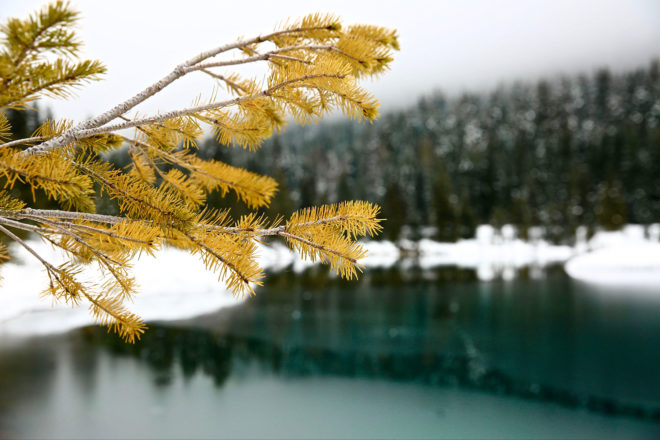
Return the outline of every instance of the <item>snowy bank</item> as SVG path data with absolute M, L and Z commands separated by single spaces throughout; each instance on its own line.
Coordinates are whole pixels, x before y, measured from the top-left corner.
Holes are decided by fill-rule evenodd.
M 600 285 L 621 286 L 642 286 L 654 288 L 660 288 L 660 246 L 658 242 L 660 225 L 650 225 L 645 232 L 644 227 L 637 225 L 628 225 L 620 231 L 599 231 L 589 240 L 586 247 L 589 251 L 576 256 L 565 264 L 565 271 L 573 278 L 586 282 Z
M 171 248 L 159 250 L 155 258 L 144 255 L 134 261 L 132 271 L 141 289 L 135 297 L 134 302 L 127 305 L 131 311 L 141 316 L 145 321 L 174 320 L 189 318 L 241 303 L 245 299 L 235 298 L 218 279 L 217 275 L 206 270 L 200 261 L 186 252 Z M 31 335 L 58 333 L 95 323 L 84 304 L 78 307 L 53 302 L 50 298 L 42 298 L 40 294 L 48 284 L 47 275 L 38 261 L 20 246 L 12 245 L 12 261 L 0 266 L 0 274 L 3 278 L 0 288 L 0 334 Z M 260 245 L 258 251 L 258 263 L 266 270 L 279 271 L 291 266 L 296 273 L 301 272 L 312 264 L 292 252 L 283 244 L 275 242 L 267 246 Z M 367 267 L 389 267 L 399 259 L 399 250 L 392 242 L 372 242 L 364 243 L 370 255 L 361 262 Z M 63 261 L 62 254 L 40 241 L 32 240 L 28 244 L 48 261 L 56 265 Z M 83 274 L 84 278 L 95 279 L 94 272 Z
M 401 258 L 401 253 L 398 247 L 393 242 L 383 240 L 385 241 L 366 241 L 362 243 L 368 253 L 366 258 L 360 261 L 361 264 L 368 268 L 388 268 L 394 265 Z
M 417 250 L 419 254 L 419 265 L 424 268 L 430 268 L 438 266 L 454 266 L 475 269 L 479 279 L 486 281 L 491 280 L 500 275 L 507 280 L 513 277 L 516 269 L 527 266 L 544 266 L 557 263 L 563 263 L 574 254 L 574 250 L 568 246 L 559 246 L 550 244 L 540 239 L 529 242 L 516 238 L 515 228 L 508 226 L 503 227 L 500 232 L 488 225 L 482 225 L 477 228 L 475 239 L 461 240 L 455 243 L 441 243 L 427 239 L 423 239 L 418 242 Z
M 617 286 L 654 286 L 660 289 L 660 243 L 635 243 L 604 247 L 578 256 L 566 262 L 565 269 L 570 277 L 594 284 Z
M 475 238 L 454 243 L 440 243 L 426 238 L 417 242 L 402 240 L 395 244 L 389 241 L 366 241 L 362 243 L 369 255 L 360 263 L 367 268 L 389 268 L 402 261 L 402 256 L 416 255 L 416 260 L 404 259 L 402 266 L 417 264 L 424 269 L 440 266 L 452 266 L 474 269 L 479 279 L 487 281 L 500 277 L 506 280 L 514 278 L 518 269 L 530 266 L 538 274 L 543 266 L 565 262 L 566 272 L 573 278 L 592 283 L 616 285 L 660 286 L 660 224 L 645 228 L 632 224 L 617 232 L 598 232 L 588 241 L 585 229 L 579 230 L 575 247 L 553 245 L 543 240 L 543 231 L 539 228 L 530 229 L 530 241 L 518 239 L 514 227 L 505 226 L 499 230 L 487 225 L 477 227 Z M 134 273 L 141 290 L 129 308 L 147 321 L 184 319 L 238 304 L 243 300 L 234 298 L 212 272 L 206 271 L 199 260 L 185 252 L 169 247 L 158 252 L 155 258 L 144 255 L 134 262 Z M 47 285 L 47 276 L 38 262 L 21 247 L 13 246 L 13 260 L 0 267 L 3 282 L 0 287 L 0 334 L 37 334 L 61 332 L 94 323 L 86 307 L 72 307 L 41 298 L 39 294 Z M 275 242 L 267 246 L 259 245 L 258 260 L 263 269 L 276 272 L 289 268 L 298 274 L 312 265 L 292 252 L 283 243 Z M 29 243 L 50 262 L 56 264 L 64 258 L 50 246 L 34 240 Z
M 242 299 L 235 298 L 218 279 L 216 274 L 205 270 L 203 265 L 197 258 L 177 249 L 167 248 L 158 252 L 155 259 L 144 254 L 135 261 L 133 273 L 141 288 L 133 303 L 127 304 L 128 308 L 148 321 L 185 319 L 241 303 Z M 0 290 L 0 335 L 5 334 L 27 335 L 63 332 L 78 327 L 95 323 L 85 305 L 73 307 L 60 303 L 55 303 L 49 298 L 41 298 L 40 294 L 48 284 L 47 275 L 39 263 L 21 247 L 12 247 L 13 260 L 1 266 L 0 273 L 3 278 Z M 32 241 L 28 243 L 50 262 L 57 263 L 62 261 L 62 255 L 40 241 Z

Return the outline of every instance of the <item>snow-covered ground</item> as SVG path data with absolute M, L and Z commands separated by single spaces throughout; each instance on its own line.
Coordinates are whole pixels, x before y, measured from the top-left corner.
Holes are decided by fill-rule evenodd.
M 244 299 L 235 297 L 224 287 L 215 274 L 205 270 L 199 259 L 177 249 L 167 248 L 158 252 L 155 258 L 144 254 L 134 261 L 133 272 L 141 288 L 133 303 L 128 304 L 129 309 L 148 321 L 185 319 L 241 303 Z M 42 298 L 40 294 L 48 284 L 47 276 L 39 262 L 21 247 L 12 245 L 12 260 L 0 267 L 1 282 L 0 287 L 0 334 L 28 335 L 56 333 L 95 323 L 85 305 L 74 307 L 61 303 L 56 303 L 48 298 Z M 295 272 L 301 272 L 312 264 L 291 252 L 285 245 L 276 242 L 268 246 L 259 246 L 259 261 L 262 267 L 270 271 L 279 271 L 291 266 Z M 373 253 L 363 261 L 366 267 L 380 267 L 392 265 L 398 259 L 399 249 L 390 242 L 373 242 L 365 244 Z M 61 254 L 42 242 L 31 240 L 29 245 L 52 264 L 63 262 Z M 95 274 L 89 273 L 82 276 L 93 279 Z
M 426 238 L 416 242 L 402 240 L 397 243 L 398 247 L 408 253 L 417 255 L 419 267 L 426 268 L 441 266 L 452 266 L 475 269 L 479 280 L 488 281 L 500 277 L 506 280 L 515 277 L 517 270 L 523 267 L 539 268 L 552 264 L 565 264 L 566 272 L 573 278 L 592 283 L 627 286 L 644 286 L 660 290 L 660 224 L 653 224 L 646 228 L 639 225 L 628 225 L 618 232 L 598 231 L 588 240 L 586 228 L 578 228 L 574 246 L 554 245 L 544 240 L 542 228 L 531 228 L 529 232 L 530 239 L 526 241 L 517 238 L 515 228 L 507 224 L 499 230 L 487 225 L 477 227 L 475 238 L 451 243 L 441 243 Z M 365 262 L 367 266 L 376 262 L 379 267 L 387 267 L 396 263 L 400 254 L 397 247 L 387 242 L 371 242 L 365 243 L 370 253 L 369 260 Z
M 206 270 L 198 259 L 180 250 L 170 248 L 158 251 L 156 259 L 144 254 L 134 262 L 134 274 L 141 288 L 133 303 L 127 304 L 130 309 L 148 321 L 182 319 L 238 304 L 244 300 L 231 295 L 218 280 L 216 275 Z M 75 307 L 60 303 L 54 303 L 50 298 L 42 298 L 40 294 L 48 284 L 47 276 L 41 265 L 21 247 L 12 247 L 14 259 L 0 267 L 0 273 L 3 277 L 0 289 L 0 334 L 15 334 L 19 335 L 55 333 L 90 324 L 94 322 L 85 306 Z M 29 241 L 31 246 L 52 263 L 62 262 L 62 256 L 50 246 L 38 241 Z
M 504 226 L 500 232 L 488 225 L 482 225 L 477 228 L 475 239 L 461 240 L 455 243 L 440 243 L 427 239 L 423 239 L 418 242 L 419 263 L 422 268 L 429 268 L 439 266 L 453 266 L 475 269 L 479 278 L 485 282 L 501 276 L 507 280 L 515 276 L 515 270 L 527 266 L 545 266 L 549 264 L 562 263 L 571 257 L 575 251 L 572 247 L 553 245 L 539 238 L 526 241 L 516 238 L 515 229 L 510 226 Z
M 367 268 L 388 268 L 401 261 L 402 256 L 414 255 L 418 265 L 425 269 L 441 266 L 454 266 L 474 269 L 481 280 L 489 281 L 499 277 L 506 280 L 513 278 L 521 267 L 529 266 L 534 270 L 549 264 L 565 263 L 565 269 L 571 277 L 590 283 L 646 286 L 660 290 L 660 224 L 645 228 L 632 224 L 617 232 L 599 232 L 587 241 L 586 230 L 579 230 L 575 246 L 557 246 L 543 240 L 542 229 L 531 229 L 529 241 L 518 240 L 514 227 L 506 226 L 499 230 L 487 225 L 478 226 L 475 238 L 454 243 L 441 243 L 426 239 L 415 242 L 403 240 L 395 244 L 388 241 L 367 241 L 362 244 L 368 249 L 368 257 L 360 262 Z M 231 295 L 214 274 L 206 271 L 198 259 L 176 249 L 167 248 L 159 251 L 156 258 L 144 255 L 134 262 L 134 273 L 142 289 L 129 308 L 147 321 L 184 319 L 238 304 L 244 300 Z M 14 259 L 0 268 L 3 279 L 0 289 L 0 334 L 39 334 L 59 332 L 94 323 L 85 307 L 72 307 L 41 298 L 39 294 L 47 284 L 47 277 L 39 263 L 21 247 L 13 247 Z M 277 271 L 289 268 L 300 273 L 311 265 L 279 242 L 259 247 L 259 263 L 268 271 Z M 31 245 L 50 262 L 56 263 L 63 258 L 49 246 L 37 241 L 30 241 Z
M 588 242 L 584 239 L 575 246 L 583 251 L 568 261 L 565 265 L 565 270 L 571 277 L 588 283 L 612 286 L 628 286 L 643 287 L 660 291 L 660 224 L 654 224 L 645 229 L 638 225 L 628 225 L 620 231 L 610 232 L 601 231 L 596 233 Z

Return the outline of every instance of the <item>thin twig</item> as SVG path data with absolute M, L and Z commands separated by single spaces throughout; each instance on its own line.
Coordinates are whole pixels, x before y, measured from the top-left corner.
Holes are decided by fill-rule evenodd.
M 40 142 L 49 139 L 49 137 L 43 136 L 35 136 L 37 137 L 32 137 L 14 140 L 0 145 L 0 149 L 5 148 L 13 147 L 14 146 L 27 144 L 33 142 Z
M 107 224 L 115 224 L 128 221 L 136 222 L 135 221 L 152 224 L 152 222 L 116 216 L 88 213 L 84 213 L 56 210 L 44 210 L 28 208 L 19 211 L 5 211 L 1 213 L 4 217 L 23 218 L 38 221 L 42 218 L 53 218 L 76 221 L 88 221 Z M 269 236 L 278 235 L 288 229 L 287 225 L 282 225 L 274 228 L 261 229 L 230 227 L 223 227 L 211 226 L 207 228 L 219 233 L 223 233 L 236 234 L 249 232 L 256 236 Z M 302 228 L 319 225 L 348 220 L 352 216 L 334 216 L 332 217 L 324 218 L 313 221 L 296 224 L 294 228 Z
M 289 46 L 277 49 L 261 54 L 239 59 L 204 63 L 197 64 L 186 68 L 187 72 L 206 69 L 216 67 L 223 67 L 244 64 L 264 60 L 269 60 L 273 58 L 279 58 L 306 63 L 310 65 L 311 61 L 289 56 L 281 55 L 281 53 L 301 50 L 332 51 L 359 62 L 364 61 L 332 45 L 303 45 L 301 46 Z
M 327 26 L 317 26 L 315 27 L 303 27 L 273 32 L 269 34 L 220 46 L 200 54 L 176 66 L 173 71 L 161 79 L 132 97 L 113 107 L 107 111 L 87 121 L 82 122 L 75 127 L 54 138 L 25 150 L 24 154 L 42 154 L 53 149 L 60 148 L 82 138 L 79 134 L 102 126 L 128 111 L 153 96 L 178 79 L 189 73 L 186 69 L 207 59 L 229 50 L 236 49 L 263 42 L 278 36 L 290 33 L 297 33 L 312 30 L 327 29 Z M 99 131 L 102 133 L 107 131 Z
M 143 125 L 147 125 L 160 122 L 178 117 L 185 116 L 213 109 L 223 108 L 270 95 L 277 90 L 295 83 L 320 78 L 332 78 L 343 79 L 347 75 L 339 74 L 322 73 L 324 74 L 312 74 L 306 75 L 279 83 L 257 94 L 240 97 L 229 100 L 222 101 L 186 108 L 146 118 L 119 123 L 86 130 L 78 132 L 72 137 L 72 142 L 94 135 L 112 132 Z
M 300 62 L 306 64 L 311 64 L 311 61 L 300 58 L 277 54 L 281 51 L 271 51 L 271 52 L 240 59 L 205 63 L 187 67 L 186 69 L 186 73 L 202 70 L 215 67 L 223 67 L 244 64 L 250 63 L 263 60 L 270 60 L 274 58 Z
M 0 217 L 0 223 L 19 229 L 21 229 L 29 232 L 33 232 L 41 235 L 42 234 L 50 233 L 53 232 L 45 228 L 28 224 L 13 220 L 2 217 Z
M 49 225 L 54 228 L 60 231 L 60 235 L 67 235 L 74 239 L 73 240 L 86 247 L 99 258 L 110 271 L 114 274 L 113 269 L 108 266 L 108 261 L 119 266 L 121 264 L 115 260 L 101 252 L 97 249 L 86 242 L 84 239 L 74 232 L 66 229 L 55 222 L 47 219 L 43 219 L 42 222 Z M 120 283 L 122 282 L 118 280 Z
M 36 258 L 45 266 L 48 271 L 56 272 L 58 270 L 54 266 L 45 260 L 35 251 L 20 238 L 4 227 L 4 226 L 0 225 L 0 231 L 4 233 L 9 237 L 18 243 L 23 247 L 31 254 Z
M 309 240 L 299 236 L 284 231 L 280 231 L 277 235 L 283 236 L 283 237 L 298 241 L 320 250 L 327 253 L 331 253 L 352 263 L 357 265 L 357 260 L 354 259 L 336 250 L 313 242 Z
M 92 213 L 86 213 L 57 210 L 51 210 L 27 208 L 17 213 L 24 212 L 25 214 L 42 217 L 50 217 L 71 220 L 87 220 L 95 222 L 112 224 L 127 220 L 131 220 L 123 217 L 100 214 Z
M 247 286 L 249 290 L 253 292 L 253 290 L 250 285 L 249 286 L 250 281 L 243 273 L 238 270 L 238 268 L 224 257 L 219 254 L 214 250 L 208 246 L 202 241 L 197 239 L 188 233 L 184 232 L 184 235 L 192 242 L 201 247 L 225 265 L 239 277 L 243 283 Z

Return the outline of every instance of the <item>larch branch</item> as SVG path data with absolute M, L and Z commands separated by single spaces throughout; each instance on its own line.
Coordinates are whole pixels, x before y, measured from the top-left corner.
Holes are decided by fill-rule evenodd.
M 278 31 L 265 35 L 224 45 L 202 53 L 176 66 L 172 72 L 132 97 L 115 106 L 103 113 L 68 130 L 64 133 L 45 142 L 25 150 L 25 154 L 41 154 L 74 142 L 82 138 L 79 133 L 100 127 L 125 113 L 153 96 L 178 79 L 189 73 L 188 68 L 226 51 L 245 47 L 256 43 L 260 43 L 281 35 L 328 28 L 325 26 L 316 26 L 318 27 L 298 28 Z

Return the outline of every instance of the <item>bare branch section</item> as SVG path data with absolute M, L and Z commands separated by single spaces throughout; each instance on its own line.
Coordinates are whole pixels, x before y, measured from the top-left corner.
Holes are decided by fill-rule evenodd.
M 142 252 L 153 254 L 162 246 L 174 246 L 195 255 L 235 295 L 252 295 L 264 276 L 256 255 L 260 238 L 278 236 L 293 250 L 312 262 L 324 262 L 346 279 L 356 277 L 365 251 L 356 239 L 380 232 L 379 207 L 367 202 L 347 202 L 295 211 L 286 222 L 268 219 L 253 212 L 237 218 L 206 205 L 208 193 L 233 194 L 251 210 L 268 207 L 279 186 L 274 179 L 195 154 L 195 147 L 204 134 L 204 126 L 210 126 L 219 143 L 254 150 L 266 139 L 282 130 L 290 119 L 298 123 L 315 122 L 331 111 L 339 110 L 348 117 L 371 122 L 378 115 L 378 101 L 360 86 L 360 80 L 386 71 L 398 46 L 396 31 L 371 25 L 342 26 L 336 16 L 316 13 L 282 25 L 273 32 L 216 47 L 180 63 L 171 72 L 137 94 L 89 120 L 76 124 L 69 120 L 47 121 L 28 138 L 12 140 L 11 127 L 2 110 L 22 108 L 41 96 L 69 97 L 81 84 L 98 79 L 106 69 L 96 60 L 79 60 L 74 25 L 79 16 L 67 2 L 57 0 L 26 19 L 10 19 L 0 31 L 0 103 L 0 176 L 6 184 L 0 192 L 0 232 L 20 245 L 41 262 L 50 281 L 46 294 L 75 305 L 87 301 L 91 315 L 129 342 L 135 342 L 146 329 L 141 320 L 123 305 L 138 292 L 130 270 L 133 257 Z M 181 78 L 197 71 L 216 86 L 210 98 L 157 114 L 132 117 L 127 114 Z M 63 251 L 69 260 L 56 268 L 11 229 L 32 233 Z M 119 170 L 103 155 L 127 145 L 131 164 Z M 254 63 L 264 68 L 263 78 L 247 78 L 224 69 Z M 117 216 L 95 211 L 100 195 L 114 201 L 119 211 Z M 98 282 L 82 282 L 80 273 L 90 266 L 101 269 Z M 48 197 L 57 209 L 33 209 L 39 197 Z M 135 129 L 134 136 L 116 133 L 129 128 Z
M 29 208 L 19 211 L 0 211 L 0 221 L 7 221 L 11 218 L 38 221 L 42 219 L 55 219 L 73 222 L 85 222 L 112 225 L 133 220 L 129 218 L 124 217 L 91 213 L 81 213 L 57 210 L 34 209 Z M 361 235 L 376 235 L 380 230 L 379 222 L 383 221 L 377 218 L 378 206 L 365 202 L 351 202 L 351 204 L 328 205 L 332 206 L 348 206 L 355 205 L 362 209 L 367 208 L 372 212 L 367 212 L 372 216 L 367 216 L 349 212 L 339 215 L 326 214 L 325 218 L 322 213 L 316 214 L 318 218 L 311 218 L 304 221 L 296 220 L 296 228 L 301 229 L 317 227 L 333 224 L 343 224 L 351 222 L 363 223 L 373 225 L 374 230 Z M 246 234 L 256 237 L 262 237 L 280 235 L 290 229 L 291 225 L 282 225 L 270 228 L 254 227 L 220 226 L 211 224 L 199 223 L 199 228 L 223 234 Z M 151 224 L 147 221 L 141 220 L 140 223 Z M 68 223 L 72 225 L 81 226 L 75 223 Z M 341 211 L 345 208 L 334 208 Z M 19 223 L 24 226 L 31 227 L 23 223 Z M 13 226 L 18 223 L 11 221 Z M 108 230 L 102 232 L 107 234 Z
M 310 80 L 327 78 L 340 79 L 345 78 L 345 75 L 337 74 L 313 74 L 291 79 L 262 91 L 253 95 L 191 107 L 181 109 L 158 115 L 151 117 L 138 119 L 77 132 L 71 139 L 71 142 L 86 138 L 94 135 L 118 131 L 124 129 L 138 127 L 170 120 L 181 116 L 194 115 L 207 110 L 221 109 L 227 107 L 255 100 L 262 97 L 270 96 L 279 89 L 298 83 Z M 26 150 L 30 153 L 39 154 L 38 150 Z
M 4 143 L 4 144 L 0 145 L 0 148 L 6 148 L 24 145 L 27 145 L 33 143 L 41 142 L 47 140 L 47 138 L 43 136 L 37 136 L 33 137 L 21 139 L 20 139 Z

